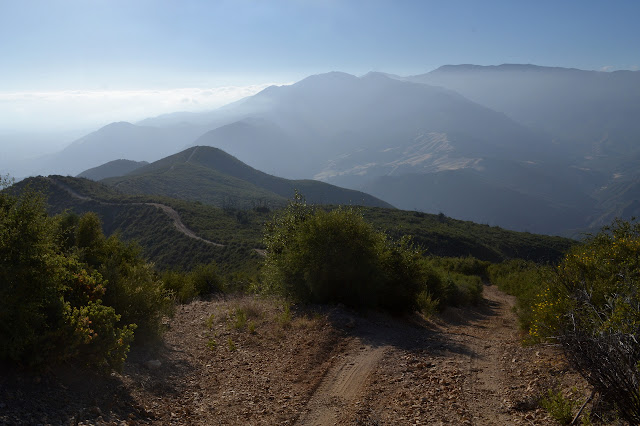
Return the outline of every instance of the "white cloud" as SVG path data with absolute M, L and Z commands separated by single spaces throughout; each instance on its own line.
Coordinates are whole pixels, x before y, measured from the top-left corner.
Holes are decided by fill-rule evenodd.
M 0 133 L 12 131 L 56 131 L 83 128 L 99 127 L 114 121 L 136 121 L 161 114 L 182 111 L 207 111 L 254 94 L 273 84 L 269 83 L 249 86 L 229 86 L 209 88 L 185 88 L 158 90 L 103 90 L 81 91 L 76 90 L 60 91 L 0 92 Z
M 607 72 L 613 71 L 614 70 L 614 66 L 610 65 L 608 65 L 600 68 L 600 71 Z

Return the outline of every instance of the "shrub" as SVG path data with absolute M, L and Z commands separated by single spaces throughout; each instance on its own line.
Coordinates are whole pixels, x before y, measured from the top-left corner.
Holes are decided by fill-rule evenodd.
M 567 425 L 571 423 L 574 417 L 573 412 L 575 410 L 577 403 L 571 399 L 564 396 L 560 390 L 555 391 L 551 390 L 548 390 L 547 395 L 541 399 L 540 404 L 556 421 L 563 425 Z
M 389 240 L 384 233 L 377 231 L 363 219 L 361 214 L 352 208 L 340 208 L 328 212 L 308 206 L 297 193 L 295 198 L 283 212 L 266 225 L 264 243 L 267 248 L 264 269 L 263 290 L 279 293 L 298 301 L 323 303 L 338 302 L 354 307 L 380 307 L 394 311 L 408 311 L 417 307 L 416 296 L 427 287 L 428 274 L 422 263 L 420 255 L 406 239 L 396 243 Z
M 608 400 L 616 403 L 622 416 L 633 424 L 640 423 L 640 373 L 638 369 L 640 361 L 640 224 L 616 221 L 611 228 L 606 228 L 583 245 L 572 249 L 566 256 L 549 282 L 539 306 L 534 310 L 532 331 L 557 338 L 563 346 L 567 358 L 591 385 Z
M 188 279 L 193 290 L 196 295 L 200 296 L 218 292 L 224 292 L 226 289 L 225 283 L 219 274 L 218 269 L 214 261 L 213 263 L 197 265 L 188 275 Z
M 453 273 L 448 273 L 444 281 L 445 290 L 443 299 L 444 305 L 458 306 L 475 305 L 481 300 L 483 285 L 480 277 Z
M 135 323 L 119 328 L 115 326 L 120 319 L 113 308 L 105 306 L 99 301 L 91 301 L 86 305 L 78 307 L 71 307 L 68 303 L 65 307 L 64 317 L 67 330 L 62 359 L 78 359 L 88 366 L 95 366 L 102 370 L 110 368 L 121 370 L 134 337 Z
M 92 270 L 102 275 L 106 282 L 106 290 L 102 299 L 105 305 L 113 307 L 124 324 L 136 324 L 136 340 L 148 341 L 157 339 L 163 333 L 162 318 L 172 314 L 173 304 L 170 294 L 151 265 L 142 258 L 140 248 L 134 243 L 124 243 L 117 234 L 106 238 L 102 232 L 101 223 L 98 217 L 91 212 L 80 217 L 75 234 L 78 245 L 76 251 Z
M 61 320 L 63 306 L 58 297 L 58 285 L 56 273 L 59 268 L 53 238 L 53 224 L 47 217 L 42 196 L 32 191 L 26 191 L 21 198 L 2 191 L 0 195 L 0 358 L 28 361 L 31 355 L 38 357 L 46 350 L 47 342 L 52 332 L 52 328 L 56 328 Z M 2 178 L 0 187 L 8 185 L 6 180 Z
M 189 302 L 197 297 L 203 296 L 218 292 L 226 292 L 227 288 L 223 279 L 219 274 L 215 261 L 205 265 L 201 264 L 195 267 L 192 271 L 185 273 L 174 271 L 167 271 L 163 273 L 161 279 L 167 289 L 171 290 L 178 302 L 183 303 Z
M 427 290 L 422 290 L 417 296 L 416 302 L 419 311 L 426 316 L 429 317 L 435 314 L 438 310 L 439 304 L 439 300 L 434 298 Z
M 517 297 L 516 309 L 521 328 L 530 333 L 530 337 L 534 340 L 538 340 L 541 333 L 536 330 L 531 330 L 535 317 L 539 317 L 541 308 L 552 299 L 551 290 L 548 285 L 553 273 L 552 267 L 540 265 L 533 262 L 521 260 L 510 260 L 497 264 L 493 264 L 488 267 L 488 273 L 491 283 L 498 286 L 501 290 Z M 536 328 L 541 325 L 541 321 L 536 321 Z M 557 312 L 550 312 L 549 315 L 557 315 Z
M 482 279 L 489 279 L 489 273 L 488 268 L 490 267 L 491 263 L 487 261 L 483 261 L 470 256 L 465 257 L 435 257 L 432 262 L 436 266 L 451 272 L 453 272 L 464 275 L 472 275 L 480 277 Z
M 137 328 L 139 337 L 159 336 L 162 317 L 170 312 L 172 304 L 164 288 L 149 264 L 142 259 L 137 246 L 121 242 L 116 235 L 105 239 L 99 218 L 91 213 L 79 217 L 68 214 L 53 218 L 47 216 L 43 196 L 27 188 L 19 196 L 5 191 L 0 192 L 0 358 L 40 367 L 64 361 L 78 362 L 101 369 L 121 368 Z M 0 187 L 8 185 L 6 180 L 0 180 Z
M 120 325 L 120 318 L 111 307 L 104 306 L 100 299 L 105 293 L 105 282 L 101 274 L 93 270 L 73 253 L 64 254 L 63 239 L 59 238 L 60 221 L 47 217 L 42 195 L 28 189 L 19 196 L 0 191 L 0 358 L 7 359 L 38 367 L 46 364 L 76 359 L 90 366 L 120 368 L 132 341 L 134 325 Z
M 118 274 L 109 281 L 104 299 L 105 304 L 113 307 L 121 315 L 121 319 L 125 324 L 137 324 L 136 340 L 147 341 L 158 339 L 164 331 L 162 321 L 165 316 L 170 316 L 173 312 L 173 303 L 168 292 L 149 263 L 119 265 Z

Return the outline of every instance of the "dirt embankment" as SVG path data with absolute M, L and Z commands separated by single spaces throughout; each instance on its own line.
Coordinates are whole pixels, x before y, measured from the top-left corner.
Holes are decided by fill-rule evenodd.
M 426 321 L 417 315 L 399 319 L 376 313 L 360 315 L 340 307 L 314 307 L 290 311 L 284 302 L 246 297 L 195 302 L 179 307 L 161 346 L 132 354 L 122 373 L 105 378 L 81 376 L 68 369 L 37 375 L 7 371 L 0 377 L 0 423 L 85 424 L 249 424 L 354 425 L 406 424 L 533 425 L 555 424 L 535 402 L 544 392 L 559 382 L 565 386 L 582 383 L 567 369 L 553 347 L 523 347 L 512 308 L 513 300 L 489 285 L 479 307 L 449 310 L 437 319 Z

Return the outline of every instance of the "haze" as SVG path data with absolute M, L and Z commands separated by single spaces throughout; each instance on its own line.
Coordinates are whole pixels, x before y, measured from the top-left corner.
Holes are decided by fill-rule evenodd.
M 515 2 L 511 1 L 327 1 L 299 0 L 169 1 L 68 1 L 0 2 L 0 147 L 0 172 L 17 177 L 53 174 L 74 175 L 121 158 L 131 167 L 169 158 L 197 145 L 218 148 L 257 170 L 290 179 L 314 179 L 368 193 L 398 208 L 425 211 L 519 230 L 568 235 L 607 224 L 613 217 L 640 215 L 640 145 L 640 79 L 636 17 L 640 15 L 640 4 L 634 1 Z M 116 176 L 112 168 L 100 169 L 100 176 Z
M 465 63 L 492 65 L 504 63 L 530 63 L 586 69 L 633 69 L 640 65 L 635 17 L 640 8 L 635 1 L 530 2 L 492 1 L 333 1 L 329 0 L 225 1 L 63 1 L 0 1 L 0 133 L 54 131 L 102 126 L 112 121 L 132 121 L 172 111 L 196 111 L 215 107 L 254 93 L 269 84 L 291 83 L 312 74 L 336 70 L 358 75 L 374 70 L 404 75 L 424 73 L 442 65 Z

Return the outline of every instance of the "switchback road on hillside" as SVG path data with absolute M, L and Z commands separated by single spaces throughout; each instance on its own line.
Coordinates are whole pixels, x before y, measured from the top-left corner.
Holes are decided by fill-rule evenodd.
M 91 201 L 105 205 L 147 205 L 155 207 L 164 212 L 168 217 L 172 219 L 174 225 L 177 230 L 188 237 L 194 239 L 219 247 L 223 247 L 225 245 L 204 239 L 196 234 L 183 223 L 177 211 L 171 207 L 160 203 L 116 203 L 106 202 L 82 195 L 77 192 L 65 184 L 51 177 L 46 178 L 54 184 L 68 193 L 73 197 L 85 201 Z

